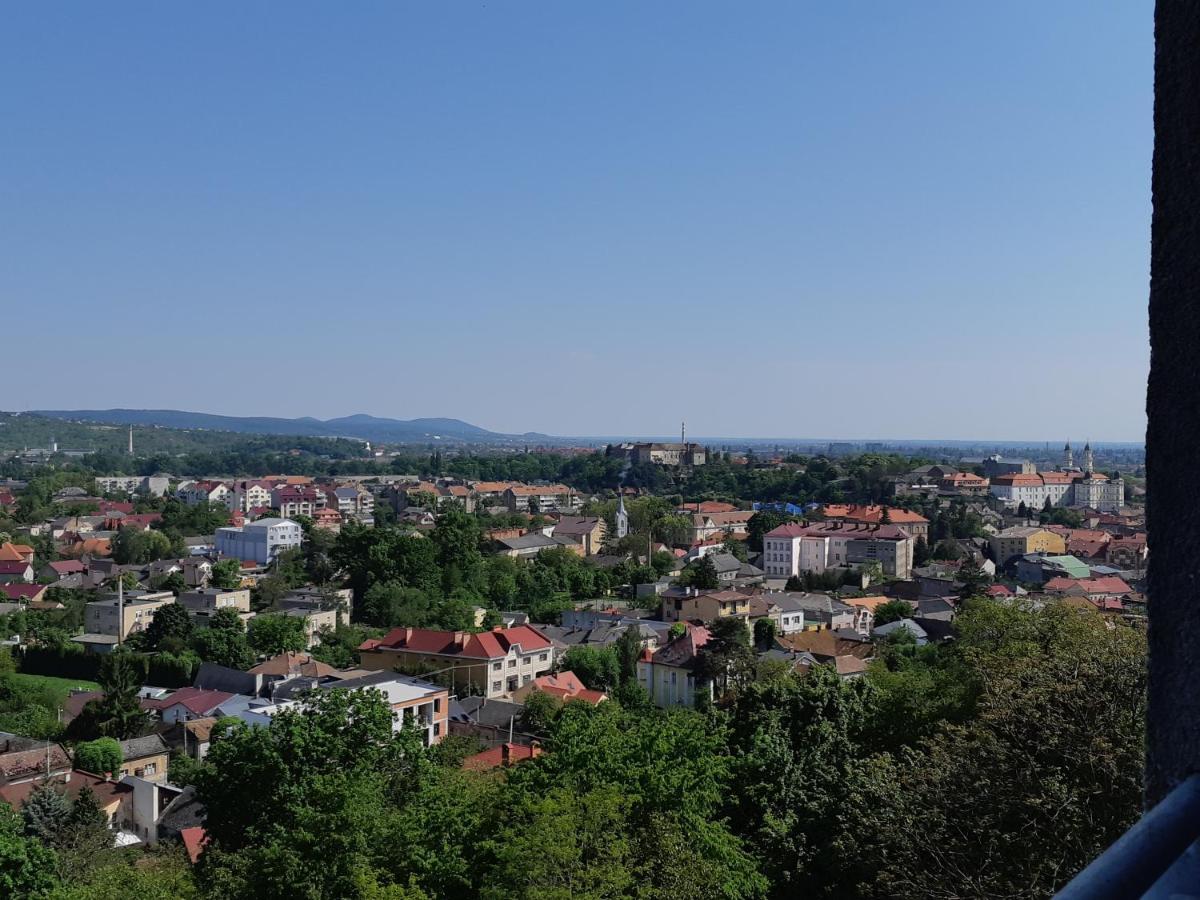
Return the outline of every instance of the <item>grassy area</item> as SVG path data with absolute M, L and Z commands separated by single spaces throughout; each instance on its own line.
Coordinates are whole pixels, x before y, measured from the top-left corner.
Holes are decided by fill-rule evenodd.
M 10 675 L 16 683 L 31 687 L 37 687 L 52 691 L 57 697 L 57 701 L 60 705 L 68 696 L 72 690 L 99 690 L 99 685 L 92 681 L 30 674 L 16 673 Z

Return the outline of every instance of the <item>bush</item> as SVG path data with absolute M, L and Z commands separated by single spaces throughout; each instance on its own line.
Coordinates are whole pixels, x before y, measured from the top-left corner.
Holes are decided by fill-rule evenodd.
M 74 757 L 74 763 L 75 767 L 94 774 L 101 775 L 118 772 L 123 759 L 120 743 L 116 739 L 106 737 L 82 743 L 76 746 Z

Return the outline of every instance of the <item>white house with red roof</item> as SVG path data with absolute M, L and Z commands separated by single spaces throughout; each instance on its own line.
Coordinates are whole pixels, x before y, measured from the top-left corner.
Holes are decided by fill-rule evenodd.
M 486 697 L 506 696 L 552 670 L 555 657 L 554 644 L 534 627 L 522 625 L 477 633 L 409 628 L 395 628 L 382 638 L 365 640 L 359 647 L 361 668 L 383 671 L 399 671 L 414 674 L 441 674 L 455 687 L 472 689 Z

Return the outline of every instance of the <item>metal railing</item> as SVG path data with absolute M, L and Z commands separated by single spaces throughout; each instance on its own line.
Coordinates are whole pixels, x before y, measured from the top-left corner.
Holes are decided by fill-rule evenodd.
M 1152 897 L 1195 896 L 1200 890 L 1200 854 L 1192 846 L 1200 837 L 1200 773 L 1181 783 L 1056 895 L 1057 900 L 1131 900 L 1145 896 L 1153 889 Z

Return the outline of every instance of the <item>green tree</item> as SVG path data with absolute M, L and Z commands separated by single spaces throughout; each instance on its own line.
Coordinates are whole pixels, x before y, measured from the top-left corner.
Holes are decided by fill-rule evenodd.
M 614 643 L 613 648 L 617 663 L 619 681 L 623 684 L 631 682 L 637 683 L 637 664 L 643 652 L 643 645 L 641 632 L 638 625 L 628 625 Z
M 247 640 L 244 626 L 241 619 L 235 610 L 227 607 L 217 610 L 210 619 L 209 627 L 197 630 L 192 639 L 192 647 L 201 659 L 231 668 L 246 669 L 253 665 L 254 655 Z
M 208 897 L 286 896 L 345 897 L 346 887 L 372 872 L 377 855 L 385 852 L 390 805 L 419 785 L 426 763 L 417 733 L 409 729 L 393 736 L 391 710 L 378 692 L 329 690 L 316 692 L 304 705 L 275 715 L 269 727 L 237 729 L 211 746 L 206 764 L 197 775 L 197 797 L 207 810 L 205 826 L 209 842 L 199 868 L 199 879 Z
M 141 735 L 149 724 L 147 715 L 140 707 L 138 695 L 143 683 L 144 670 L 142 660 L 129 651 L 115 651 L 103 657 L 97 679 L 104 693 L 103 697 L 89 702 L 97 729 L 100 735 L 123 740 Z
M 914 615 L 913 607 L 906 601 L 894 599 L 879 605 L 874 611 L 873 622 L 875 626 L 881 626 L 901 619 L 910 618 Z
M 71 805 L 64 792 L 58 787 L 47 782 L 43 782 L 38 784 L 22 804 L 21 809 L 26 833 L 41 840 L 52 846 L 56 838 L 66 827 L 71 815 Z
M 24 832 L 23 816 L 6 804 L 0 803 L 0 896 L 37 900 L 48 897 L 56 885 L 56 858 L 54 852 L 36 837 L 28 837 Z
M 774 644 L 776 638 L 777 630 L 775 622 L 771 619 L 766 617 L 755 620 L 753 629 L 754 645 L 761 650 L 766 650 L 771 648 Z
M 76 746 L 74 754 L 74 767 L 101 776 L 107 773 L 118 773 L 123 757 L 120 743 L 114 738 L 105 737 L 82 743 Z
M 259 614 L 250 620 L 248 628 L 248 640 L 252 649 L 261 655 L 274 656 L 284 652 L 305 650 L 306 642 L 305 620 L 301 618 L 282 614 Z
M 796 517 L 772 510 L 759 510 L 752 515 L 747 523 L 748 539 L 747 543 L 752 551 L 759 552 L 763 550 L 763 536 L 781 525 L 796 521 Z
M 232 590 L 240 587 L 242 578 L 241 574 L 242 570 L 240 561 L 235 559 L 224 559 L 213 564 L 210 581 L 216 587 L 226 590 Z
M 620 680 L 620 662 L 614 647 L 597 648 L 590 646 L 574 646 L 567 650 L 562 659 L 562 669 L 571 671 L 589 688 L 597 690 L 608 691 L 616 687 Z
M 186 647 L 193 633 L 193 625 L 186 608 L 176 603 L 160 607 L 155 611 L 150 624 L 145 630 L 145 640 L 149 649 L 156 650 L 161 648 L 175 651 Z
M 685 584 L 700 590 L 714 590 L 718 588 L 720 583 L 715 565 L 710 557 L 706 555 L 695 560 L 688 564 L 682 575 L 681 581 Z

